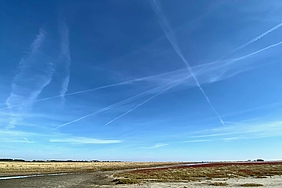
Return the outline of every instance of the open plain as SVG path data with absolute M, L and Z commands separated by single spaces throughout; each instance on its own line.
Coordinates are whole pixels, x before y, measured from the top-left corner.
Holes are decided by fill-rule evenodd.
M 143 188 L 148 187 L 154 188 L 161 187 L 181 188 L 189 187 L 193 188 L 234 187 L 265 187 L 278 188 L 282 187 L 282 162 L 231 162 L 209 163 L 190 163 L 186 164 L 180 163 L 145 163 L 103 162 L 93 163 L 87 162 L 53 163 L 13 162 L 2 162 L 0 166 L 1 173 L 0 182 L 0 188 L 27 187 L 64 188 L 113 187 Z

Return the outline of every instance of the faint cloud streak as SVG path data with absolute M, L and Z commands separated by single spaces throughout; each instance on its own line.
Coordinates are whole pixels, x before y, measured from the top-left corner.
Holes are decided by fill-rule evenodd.
M 50 139 L 50 142 L 56 143 L 60 143 L 77 144 L 115 144 L 123 142 L 120 140 L 111 140 L 101 139 L 97 139 L 82 137 L 72 137 L 70 138 L 66 138 L 54 139 Z
M 54 71 L 53 63 L 49 58 L 44 52 L 44 46 L 43 44 L 46 39 L 46 30 L 40 29 L 39 33 L 34 41 L 31 46 L 31 51 L 29 55 L 21 60 L 19 64 L 19 73 L 15 77 L 12 84 L 12 90 L 9 97 L 7 98 L 6 103 L 7 107 L 10 108 L 16 106 L 16 108 L 10 109 L 10 122 L 7 128 L 14 128 L 17 123 L 22 120 L 22 116 L 20 114 L 25 112 L 29 110 L 39 94 L 40 94 L 43 88 L 51 82 Z

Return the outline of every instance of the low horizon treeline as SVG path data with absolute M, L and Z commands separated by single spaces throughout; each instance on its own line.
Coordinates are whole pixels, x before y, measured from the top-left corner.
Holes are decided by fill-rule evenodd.
M 0 162 L 123 162 L 121 161 L 107 161 L 91 160 L 31 160 L 17 159 L 1 158 L 0 157 Z

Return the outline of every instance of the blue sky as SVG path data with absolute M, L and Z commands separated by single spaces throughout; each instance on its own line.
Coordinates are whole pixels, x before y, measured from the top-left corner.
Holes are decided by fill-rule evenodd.
M 151 161 L 195 161 L 218 160 L 244 160 L 262 158 L 269 160 L 282 158 L 282 130 L 282 2 L 278 0 L 247 0 L 216 0 L 212 1 L 206 0 L 138 0 L 70 1 L 1 0 L 0 6 L 0 158 L 47 159 Z

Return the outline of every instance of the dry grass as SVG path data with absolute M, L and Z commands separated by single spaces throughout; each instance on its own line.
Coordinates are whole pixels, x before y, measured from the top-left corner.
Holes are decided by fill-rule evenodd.
M 147 162 L 139 162 L 141 163 L 133 162 L 0 162 L 0 175 L 12 175 L 10 174 L 17 175 L 29 174 L 52 173 L 77 173 L 82 172 L 105 171 L 118 170 L 127 169 L 131 169 L 148 167 L 161 166 L 176 164 L 178 163 Z
M 207 185 L 218 186 L 225 186 L 229 185 L 225 182 L 212 182 Z
M 246 184 L 242 184 L 239 186 L 246 187 L 256 187 L 263 186 L 263 184 L 253 183 L 244 183 Z
M 215 178 L 219 178 L 223 179 L 234 178 L 246 177 L 263 178 L 269 176 L 278 175 L 282 175 L 282 163 L 268 164 L 262 164 L 264 163 L 256 164 L 226 164 L 222 163 L 222 165 L 206 166 L 205 165 L 196 167 L 190 166 L 192 167 L 174 168 L 152 169 L 141 170 L 137 170 L 123 173 L 115 174 L 116 177 L 125 177 L 131 179 L 146 181 L 167 182 L 182 182 L 208 180 Z
M 121 178 L 113 180 L 114 183 L 117 184 L 137 184 L 141 183 L 141 180 L 132 179 L 126 178 Z

